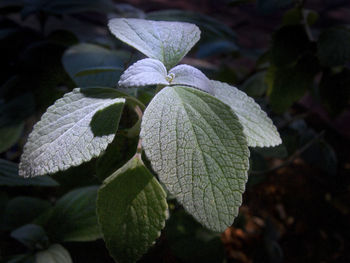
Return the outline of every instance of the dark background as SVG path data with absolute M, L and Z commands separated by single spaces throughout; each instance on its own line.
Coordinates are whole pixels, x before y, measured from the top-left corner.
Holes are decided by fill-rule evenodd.
M 171 218 L 157 243 L 141 261 L 146 262 L 285 262 L 350 262 L 350 177 L 350 110 L 350 70 L 350 2 L 338 0 L 316 0 L 298 1 L 286 0 L 176 1 L 161 0 L 157 1 L 115 1 L 113 8 L 103 1 L 87 1 L 82 5 L 63 0 L 57 5 L 41 0 L 25 1 L 0 1 L 0 47 L 2 68 L 0 74 L 0 159 L 18 163 L 27 136 L 46 108 L 56 100 L 79 84 L 63 59 L 64 52 L 80 42 L 89 43 L 113 50 L 126 50 L 134 55 L 125 65 L 140 55 L 122 44 L 109 33 L 106 25 L 109 18 L 120 16 L 186 21 L 199 25 L 202 31 L 202 39 L 183 62 L 199 68 L 211 78 L 231 83 L 249 94 L 268 112 L 282 135 L 283 145 L 270 149 L 253 149 L 251 155 L 251 171 L 239 215 L 232 226 L 220 235 L 203 230 L 174 200 L 170 200 Z M 19 196 L 30 196 L 54 202 L 65 193 L 80 186 L 101 183 L 90 168 L 95 164 L 88 163 L 83 167 L 54 178 L 60 183 L 60 187 L 47 187 L 10 185 L 0 182 L 0 213 L 5 217 L 9 201 Z M 62 242 L 75 262 L 112 262 L 102 240 L 92 242 Z M 0 260 L 7 262 L 15 255 L 35 252 L 39 248 L 28 248 L 10 236 L 12 228 L 0 227 Z M 127 142 L 120 149 L 119 163 L 130 155 Z M 0 166 L 0 179 L 5 173 L 4 167 Z M 180 10 L 166 13 L 157 12 L 170 9 Z

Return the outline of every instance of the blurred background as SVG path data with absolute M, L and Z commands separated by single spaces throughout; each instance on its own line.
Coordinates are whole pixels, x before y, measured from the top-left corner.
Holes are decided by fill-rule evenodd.
M 18 162 L 27 136 L 46 108 L 75 87 L 98 86 L 115 87 L 123 70 L 142 56 L 113 37 L 107 29 L 107 20 L 117 17 L 132 17 L 156 20 L 183 21 L 197 24 L 202 31 L 201 40 L 182 62 L 199 68 L 210 78 L 230 83 L 254 98 L 275 122 L 284 142 L 276 148 L 251 148 L 251 165 L 249 179 L 240 212 L 233 225 L 221 234 L 209 232 L 193 220 L 173 198 L 169 197 L 170 216 L 160 238 L 140 262 L 288 262 L 350 262 L 350 110 L 350 2 L 346 0 L 181 0 L 118 1 L 102 0 L 0 0 L 0 50 L 1 54 L 0 89 L 0 262 L 34 262 L 34 256 L 54 244 L 59 252 L 76 262 L 113 262 L 99 234 L 88 236 L 99 231 L 95 213 L 96 189 L 104 178 L 127 161 L 133 154 L 138 139 L 123 138 L 113 143 L 102 157 L 62 173 L 28 180 L 18 177 Z M 153 97 L 154 89 L 145 88 L 134 93 L 145 104 Z M 126 110 L 120 127 L 129 127 L 135 117 Z

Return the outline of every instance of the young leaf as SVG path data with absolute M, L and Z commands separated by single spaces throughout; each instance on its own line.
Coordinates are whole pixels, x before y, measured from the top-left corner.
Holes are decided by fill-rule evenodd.
M 152 20 L 117 18 L 109 21 L 109 27 L 111 31 L 118 39 L 135 48 L 147 56 L 151 58 L 157 59 L 164 63 L 167 69 L 169 69 L 176 65 L 188 52 L 200 38 L 200 30 L 196 25 L 187 23 L 179 22 L 151 21 Z
M 52 244 L 47 250 L 41 251 L 36 253 L 35 258 L 35 262 L 38 263 L 58 263 L 56 262 L 63 263 L 72 263 L 72 261 L 71 257 L 69 253 L 64 247 L 59 244 Z
M 118 85 L 124 87 L 139 87 L 151 85 L 168 85 L 168 81 L 166 79 L 167 75 L 167 71 L 163 63 L 155 59 L 147 58 L 138 61 L 129 67 L 123 74 L 120 78 Z
M 114 259 L 120 262 L 134 262 L 140 258 L 149 248 L 159 236 L 162 228 L 164 228 L 167 215 L 167 208 L 166 195 L 163 189 L 156 179 L 147 169 L 143 164 L 139 157 L 134 157 L 126 164 L 105 180 L 98 193 L 97 208 L 98 217 L 107 247 Z
M 52 212 L 45 226 L 50 237 L 54 239 L 54 240 L 67 242 L 72 241 L 92 241 L 102 237 L 98 224 L 96 214 L 96 210 L 97 186 L 89 186 L 87 187 L 79 188 L 69 192 L 59 199 Z
M 26 177 L 32 177 L 40 175 L 51 174 L 61 170 L 65 170 L 73 166 L 77 166 L 98 156 L 108 145 L 113 139 L 117 130 L 125 99 L 121 98 L 116 98 L 114 93 L 108 89 L 98 88 L 80 89 L 78 88 L 67 94 L 62 98 L 56 101 L 46 112 L 38 123 L 34 127 L 25 146 L 19 167 L 19 175 Z
M 179 65 L 171 69 L 168 75 L 166 69 L 164 65 L 159 60 L 147 58 L 139 61 L 134 64 L 127 69 L 122 75 L 118 84 L 123 87 L 139 87 L 153 85 L 182 85 L 194 87 L 207 92 L 212 93 L 211 83 L 207 77 L 199 70 L 191 66 L 187 65 Z
M 141 132 L 142 144 L 154 170 L 158 173 L 160 179 L 171 193 L 182 203 L 188 212 L 194 216 L 197 220 L 208 228 L 215 231 L 222 231 L 232 224 L 241 203 L 247 177 L 249 151 L 242 127 L 237 117 L 229 107 L 216 98 L 204 92 L 192 88 L 176 86 L 177 87 L 166 87 L 157 94 L 147 108 L 144 114 L 141 126 Z
M 243 131 L 247 139 L 248 146 L 254 147 L 258 146 L 263 147 L 275 146 L 281 143 L 281 139 L 278 132 L 271 119 L 267 115 L 253 99 L 249 97 L 243 92 L 234 87 L 222 82 L 212 80 L 211 82 L 213 86 L 214 95 L 223 102 L 230 106 L 237 116 L 238 116 L 239 120 L 243 127 Z

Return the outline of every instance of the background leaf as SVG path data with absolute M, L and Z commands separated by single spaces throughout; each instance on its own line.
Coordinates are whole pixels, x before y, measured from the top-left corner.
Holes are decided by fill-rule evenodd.
M 47 250 L 41 251 L 36 253 L 35 258 L 35 262 L 38 263 L 72 263 L 72 261 L 71 257 L 69 253 L 64 247 L 59 244 L 52 244 Z

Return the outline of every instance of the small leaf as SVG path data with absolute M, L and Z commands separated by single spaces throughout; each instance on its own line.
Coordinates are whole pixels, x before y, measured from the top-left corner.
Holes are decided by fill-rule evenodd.
M 0 153 L 5 152 L 19 140 L 23 130 L 24 126 L 24 122 L 20 122 L 18 123 L 1 127 L 0 128 Z
M 258 72 L 246 80 L 241 87 L 242 90 L 249 96 L 255 97 L 259 97 L 261 96 L 267 91 L 268 87 L 267 83 L 265 81 L 266 72 Z
M 62 98 L 56 101 L 46 112 L 38 123 L 34 127 L 24 148 L 19 167 L 19 175 L 26 177 L 32 177 L 40 175 L 50 174 L 67 169 L 73 166 L 77 166 L 98 156 L 104 150 L 113 139 L 117 130 L 125 99 L 121 98 L 116 98 L 113 90 L 100 88 L 80 89 L 78 88 L 67 94 Z
M 209 80 L 201 71 L 191 66 L 187 65 L 179 65 L 170 70 L 169 75 L 173 75 L 174 76 L 172 81 L 170 81 L 171 86 L 172 85 L 184 85 L 194 87 L 201 90 L 212 94 L 213 93 L 210 81 Z
M 52 187 L 60 185 L 53 179 L 47 176 L 43 176 L 34 178 L 23 178 L 18 175 L 18 165 L 15 163 L 6 160 L 0 159 L 0 186 L 29 186 Z
M 117 83 L 121 74 L 123 71 L 125 62 L 128 61 L 131 55 L 125 51 L 116 51 L 92 44 L 83 43 L 70 47 L 64 54 L 62 58 L 62 64 L 69 75 L 79 87 L 96 86 L 101 86 L 114 87 Z M 114 69 L 112 70 L 104 70 L 106 69 Z
M 247 176 L 249 152 L 246 139 L 243 133 L 243 129 L 237 117 L 228 106 L 209 94 L 192 88 L 175 86 L 164 88 L 156 95 L 148 106 L 144 114 L 141 126 L 141 134 L 142 142 L 146 155 L 151 162 L 153 168 L 170 193 L 175 195 L 178 200 L 185 208 L 191 214 L 201 223 L 211 230 L 222 231 L 231 224 L 238 213 L 238 209 L 241 204 Z
M 160 235 L 161 228 L 164 228 L 167 215 L 167 208 L 166 195 L 163 189 L 156 179 L 143 164 L 139 157 L 134 157 L 126 164 L 105 180 L 103 185 L 99 191 L 97 205 L 97 211 L 99 220 L 107 247 L 114 259 L 119 262 L 135 262 L 144 254 Z
M 213 93 L 209 79 L 199 70 L 191 66 L 187 65 L 179 65 L 171 69 L 168 75 L 166 69 L 164 65 L 159 60 L 147 58 L 139 61 L 134 64 L 127 69 L 122 75 L 118 84 L 123 87 L 139 87 L 153 85 L 184 85 L 194 87 L 200 89 L 209 93 Z
M 318 56 L 320 60 L 322 65 L 331 67 L 343 65 L 350 60 L 350 30 L 346 28 L 342 28 L 331 28 L 323 31 L 320 36 L 317 44 L 318 46 Z
M 60 242 L 81 241 L 92 241 L 101 238 L 101 233 L 97 221 L 96 210 L 97 186 L 89 186 L 87 187 L 79 188 L 69 192 L 59 199 L 46 223 L 44 228 L 47 229 L 48 235 L 53 239 Z
M 176 65 L 188 52 L 200 38 L 200 29 L 195 25 L 187 23 L 177 22 L 153 21 L 149 20 L 117 18 L 109 21 L 109 27 L 112 33 L 119 39 L 129 45 L 132 46 L 147 56 L 151 58 L 157 59 L 164 63 L 167 69 L 169 69 Z
M 38 263 L 72 263 L 72 261 L 71 257 L 69 253 L 64 247 L 59 244 L 52 244 L 47 250 L 41 251 L 36 253 L 35 258 L 35 262 Z
M 11 232 L 11 237 L 17 240 L 26 246 L 31 249 L 34 249 L 41 248 L 48 245 L 49 240 L 43 228 L 40 226 L 33 224 L 27 224 Z
M 243 127 L 244 134 L 247 138 L 248 146 L 254 147 L 258 146 L 263 147 L 275 146 L 281 143 L 281 139 L 278 132 L 271 119 L 267 115 L 253 99 L 249 97 L 243 92 L 234 87 L 222 82 L 211 80 L 214 90 L 214 95 L 223 102 L 230 106 L 239 119 L 239 120 Z
M 138 61 L 132 65 L 124 72 L 119 81 L 117 85 L 124 87 L 140 87 L 150 85 L 168 85 L 168 81 L 166 79 L 167 75 L 167 71 L 163 63 L 155 59 L 147 58 Z

